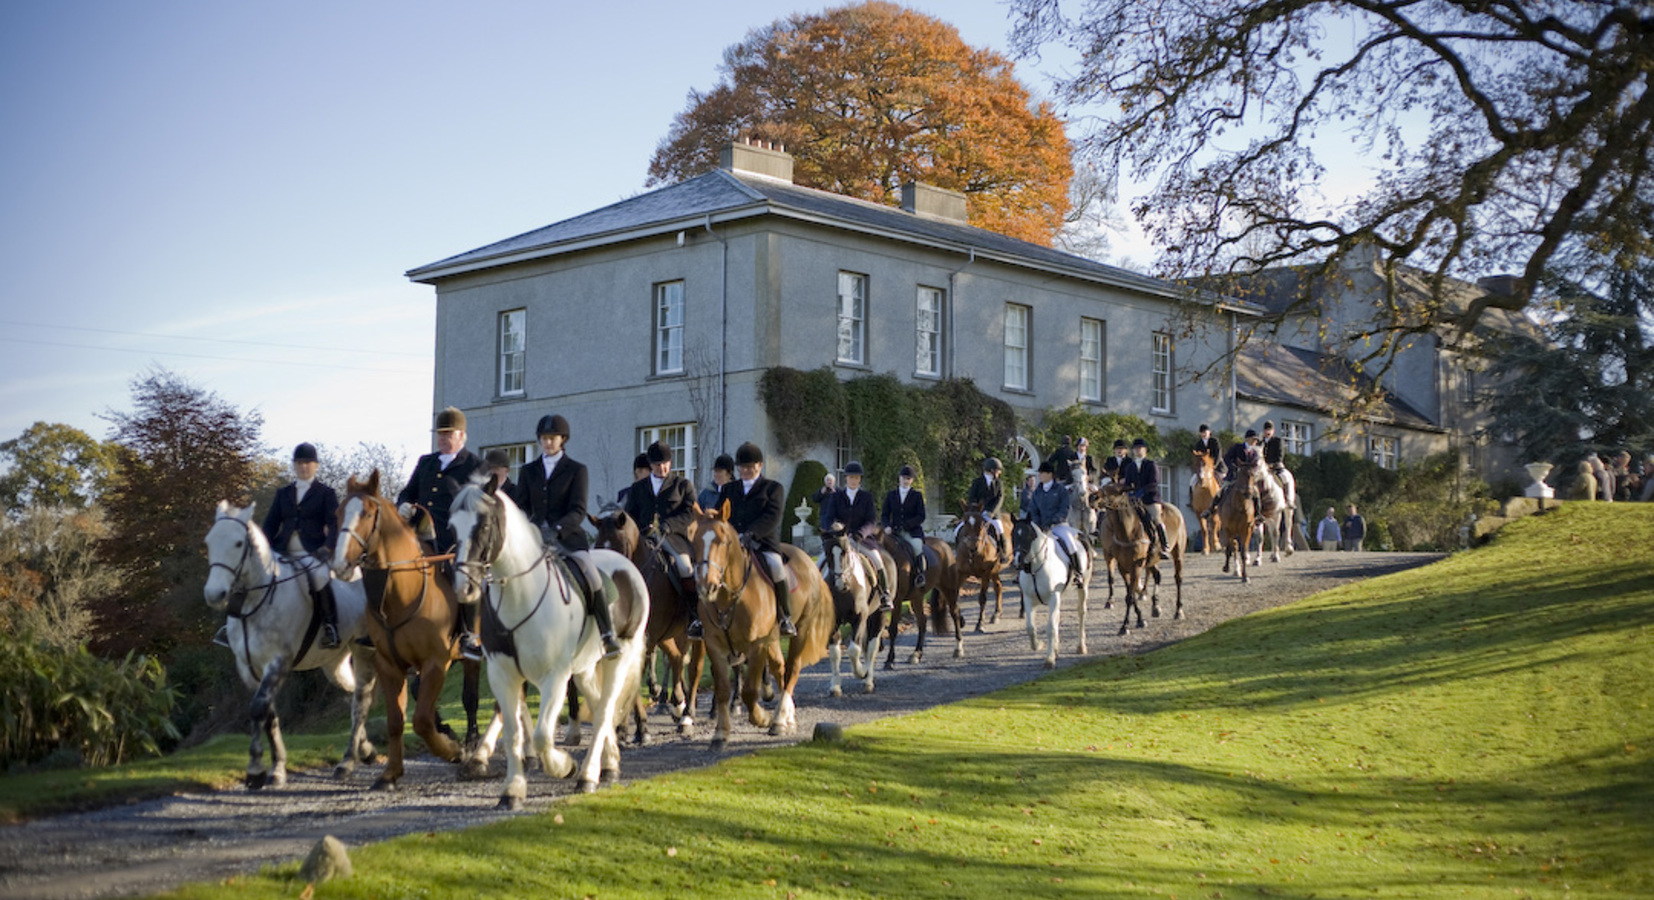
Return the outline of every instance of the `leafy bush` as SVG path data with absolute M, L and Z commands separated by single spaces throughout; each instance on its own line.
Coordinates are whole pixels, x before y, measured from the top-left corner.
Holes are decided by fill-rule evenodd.
M 153 657 L 129 654 L 119 664 L 95 657 L 82 646 L 65 650 L 26 634 L 0 653 L 0 767 L 27 765 L 55 754 L 57 758 L 71 757 L 93 766 L 116 764 L 137 756 L 159 754 L 163 743 L 177 740 L 178 732 L 169 718 L 176 694 L 167 683 L 165 668 Z
M 1059 447 L 1063 436 L 1084 437 L 1090 440 L 1090 454 L 1095 458 L 1100 469 L 1103 461 L 1112 454 L 1112 445 L 1117 440 L 1124 440 L 1128 443 L 1141 436 L 1148 444 L 1150 458 L 1166 459 L 1170 443 L 1161 437 L 1156 426 L 1142 417 L 1119 413 L 1093 413 L 1089 408 L 1076 404 L 1060 410 L 1046 410 L 1039 425 L 1027 429 L 1027 435 L 1044 456 L 1048 456 Z M 1194 443 L 1192 439 L 1176 450 L 1184 454 L 1175 461 L 1180 464 L 1186 462 L 1186 449 Z

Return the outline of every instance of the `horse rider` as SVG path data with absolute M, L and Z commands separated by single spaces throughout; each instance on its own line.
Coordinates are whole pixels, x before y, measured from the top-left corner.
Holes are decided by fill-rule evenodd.
M 1001 559 L 1008 558 L 1007 540 L 1000 517 L 1004 501 L 1003 466 L 999 459 L 990 456 L 983 462 L 983 473 L 971 483 L 965 501 L 967 506 L 978 505 L 992 533 Z M 956 539 L 959 526 L 955 526 Z
M 735 464 L 733 459 L 728 453 L 717 456 L 712 467 L 712 486 L 703 488 L 697 498 L 697 502 L 702 511 L 711 512 L 716 507 L 721 488 L 735 478 Z
M 651 467 L 646 453 L 639 453 L 634 458 L 632 467 L 633 481 L 620 489 L 617 493 L 615 504 L 624 509 L 629 494 L 632 488 L 636 483 L 649 475 Z
M 482 460 L 466 448 L 466 418 L 461 410 L 449 405 L 437 414 L 435 424 L 437 451 L 420 457 L 408 482 L 397 498 L 399 515 L 417 527 L 422 519 L 428 520 L 434 532 L 433 543 L 437 556 L 452 553 L 456 540 L 448 521 L 452 500 L 482 465 Z M 468 611 L 462 608 L 459 620 L 461 650 L 468 658 L 481 659 L 482 649 L 476 635 L 477 611 L 474 607 Z M 444 566 L 438 569 L 452 579 L 452 568 Z
M 694 488 L 690 481 L 672 469 L 673 455 L 670 446 L 657 440 L 646 449 L 646 456 L 650 465 L 650 473 L 632 485 L 623 510 L 637 524 L 640 534 L 669 559 L 672 572 L 676 576 L 681 598 L 689 607 L 698 608 L 688 534 L 689 525 L 695 519 L 697 506 Z
M 783 635 L 796 636 L 797 630 L 790 617 L 788 576 L 780 539 L 780 530 L 784 515 L 785 492 L 780 483 L 762 476 L 764 457 L 762 450 L 751 441 L 738 446 L 735 457 L 738 479 L 725 485 L 720 493 L 718 504 L 729 503 L 729 525 L 746 540 L 742 542 L 755 549 L 762 565 L 758 566 L 770 581 L 774 592 L 779 632 Z M 689 637 L 698 640 L 702 635 L 699 621 L 691 622 Z
M 1222 458 L 1222 448 L 1208 425 L 1202 424 L 1199 428 L 1197 441 L 1192 448 L 1192 452 L 1196 456 L 1209 458 L 1212 463 L 1215 477 L 1222 481 L 1225 475 L 1225 468 Z M 1194 479 L 1198 477 L 1198 471 L 1191 477 L 1191 489 L 1194 484 Z
M 487 451 L 484 455 L 484 464 L 489 473 L 495 478 L 498 486 L 497 490 L 509 496 L 515 496 L 515 484 L 511 479 L 511 465 L 509 457 L 503 449 L 495 448 Z
M 585 465 L 569 457 L 565 449 L 570 433 L 569 423 L 562 415 L 543 415 L 536 425 L 536 436 L 542 455 L 520 466 L 514 501 L 539 530 L 547 549 L 560 550 L 583 601 L 587 615 L 591 617 L 602 642 L 604 659 L 619 656 L 621 648 L 614 634 L 607 593 L 602 578 L 591 561 L 589 540 L 582 526 L 586 516 L 588 492 L 588 472 Z
M 1112 455 L 1105 459 L 1103 466 L 1103 476 L 1109 479 L 1113 483 L 1118 484 L 1121 461 L 1119 457 Z
M 1148 445 L 1145 439 L 1139 437 L 1133 440 L 1132 448 L 1135 476 L 1134 481 L 1127 485 L 1131 497 L 1140 503 L 1138 513 L 1146 529 L 1157 542 L 1160 559 L 1170 559 L 1169 544 L 1162 520 L 1159 492 L 1158 468 L 1154 460 L 1147 458 Z
M 1284 440 L 1276 434 L 1274 422 L 1266 420 L 1263 426 L 1263 432 L 1261 437 L 1262 459 L 1270 474 L 1280 486 L 1284 497 L 1294 500 L 1295 487 L 1293 477 L 1284 465 L 1285 447 Z M 1290 550 L 1292 544 L 1292 536 L 1288 535 L 1284 540 Z
M 887 493 L 882 508 L 881 517 L 882 525 L 891 533 L 902 539 L 912 558 L 912 585 L 917 588 L 925 587 L 927 580 L 927 563 L 925 558 L 923 525 L 926 517 L 926 508 L 923 493 L 914 487 L 915 471 L 910 465 L 903 465 L 898 474 L 898 487 Z
M 1076 453 L 1072 448 L 1072 436 L 1064 435 L 1061 439 L 1059 448 L 1048 457 L 1053 466 L 1054 478 L 1066 485 L 1071 481 L 1071 466 L 1078 457 Z
M 1025 515 L 1033 524 L 1049 532 L 1069 559 L 1070 571 L 1080 571 L 1079 561 L 1081 553 L 1087 552 L 1079 546 L 1077 532 L 1068 523 L 1070 495 L 1066 485 L 1055 480 L 1054 466 L 1049 459 L 1039 464 L 1038 473 L 1039 483 L 1032 493 Z
M 1081 436 L 1076 443 L 1075 459 L 1071 463 L 1070 468 L 1071 482 L 1072 480 L 1073 469 L 1078 468 L 1085 473 L 1087 484 L 1094 486 L 1098 475 L 1098 469 L 1094 458 L 1090 457 L 1088 452 L 1089 442 L 1087 438 Z
M 890 585 L 894 580 L 894 562 L 876 542 L 874 536 L 878 533 L 879 521 L 871 492 L 861 489 L 865 471 L 859 462 L 851 461 L 844 468 L 844 486 L 828 497 L 821 507 L 820 520 L 823 530 L 830 530 L 838 524 L 850 538 L 849 545 L 870 563 L 874 571 L 881 612 L 894 609 Z
M 301 443 L 294 449 L 292 461 L 293 482 L 279 489 L 262 525 L 262 530 L 275 552 L 292 557 L 308 554 L 324 562 L 330 558 L 338 533 L 337 511 L 339 504 L 335 491 L 328 485 L 316 479 L 319 463 L 316 447 L 309 443 Z M 337 628 L 338 616 L 330 578 L 325 578 L 320 590 L 311 590 L 311 596 L 322 621 L 319 643 L 325 649 L 337 648 L 340 642 Z
M 1129 446 L 1124 439 L 1119 439 L 1114 442 L 1113 450 L 1120 463 L 1116 475 L 1116 483 L 1128 489 L 1135 487 L 1138 478 L 1139 460 L 1130 454 Z

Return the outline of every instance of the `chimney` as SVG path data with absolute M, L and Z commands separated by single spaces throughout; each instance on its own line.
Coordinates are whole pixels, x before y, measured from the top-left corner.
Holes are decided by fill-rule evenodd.
M 911 181 L 902 185 L 901 208 L 909 213 L 929 219 L 960 224 L 968 224 L 967 197 L 962 193 Z
M 789 183 L 793 183 L 793 158 L 782 146 L 743 139 L 727 145 L 720 152 L 720 167 L 734 173 L 742 173 L 780 180 Z

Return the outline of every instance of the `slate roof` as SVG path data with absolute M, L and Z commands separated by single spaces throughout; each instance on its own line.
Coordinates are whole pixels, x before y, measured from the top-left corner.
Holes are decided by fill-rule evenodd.
M 714 224 L 760 215 L 776 215 L 878 235 L 895 240 L 941 248 L 1007 264 L 1043 270 L 1180 301 L 1190 300 L 1190 290 L 1184 286 L 972 226 L 922 217 L 894 207 L 804 187 L 765 176 L 716 169 L 708 173 L 408 271 L 410 280 L 426 283 L 467 272 L 553 256 L 590 247 L 705 226 L 708 215 Z M 1206 295 L 1199 300 L 1244 313 L 1257 314 L 1261 309 L 1249 303 Z
M 1259 342 L 1249 342 L 1242 346 L 1236 356 L 1236 393 L 1241 397 L 1273 405 L 1286 405 L 1327 413 L 1342 407 L 1361 390 L 1371 389 L 1373 381 L 1369 376 L 1357 373 L 1348 361 L 1342 358 L 1309 350 Z M 1444 430 L 1396 395 L 1384 390 L 1381 401 L 1366 414 L 1369 419 L 1422 430 Z

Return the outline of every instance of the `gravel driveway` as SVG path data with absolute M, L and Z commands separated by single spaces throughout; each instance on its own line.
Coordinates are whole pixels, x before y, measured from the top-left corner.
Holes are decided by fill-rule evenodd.
M 337 783 L 328 771 L 291 773 L 286 789 L 253 793 L 240 789 L 179 796 L 29 822 L 0 829 L 0 898 L 93 898 L 157 892 L 191 881 L 212 880 L 303 857 L 318 839 L 331 833 L 350 847 L 411 832 L 456 829 L 544 810 L 572 791 L 572 782 L 553 782 L 533 771 L 526 813 L 496 811 L 501 780 L 458 782 L 452 766 L 426 756 L 410 758 L 399 792 L 368 792 L 377 767 L 364 767 L 349 783 Z M 896 672 L 879 671 L 875 694 L 860 694 L 861 684 L 847 679 L 843 698 L 828 698 L 827 660 L 804 672 L 797 691 L 800 727 L 796 736 L 777 738 L 756 731 L 740 716 L 726 748 L 716 755 L 706 750 L 712 726 L 703 702 L 696 736 L 681 739 L 664 717 L 651 717 L 654 742 L 643 748 L 623 747 L 623 781 L 704 765 L 727 757 L 808 738 L 818 721 L 850 725 L 987 693 L 1041 676 L 1043 655 L 1031 653 L 1017 611 L 1017 589 L 1007 588 L 1006 615 L 983 635 L 971 634 L 976 615 L 973 584 L 966 600 L 966 659 L 953 659 L 953 638 L 931 639 L 921 664 L 907 665 L 914 638 L 905 632 L 899 644 Z M 1220 573 L 1221 558 L 1193 556 L 1185 570 L 1185 620 L 1146 619 L 1147 628 L 1117 637 L 1121 609 L 1101 610 L 1107 590 L 1094 578 L 1088 640 L 1092 656 L 1144 653 L 1201 632 L 1225 620 L 1289 602 L 1344 583 L 1422 565 L 1440 558 L 1435 554 L 1301 552 L 1279 564 L 1264 563 L 1248 586 Z M 1059 666 L 1073 665 L 1075 613 L 1071 598 L 1064 610 Z M 1161 601 L 1168 617 L 1173 594 L 1169 569 Z M 503 774 L 503 756 L 497 750 L 493 768 Z

